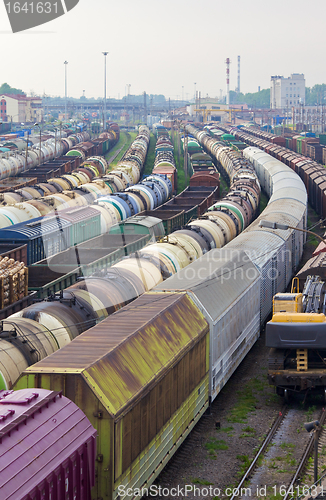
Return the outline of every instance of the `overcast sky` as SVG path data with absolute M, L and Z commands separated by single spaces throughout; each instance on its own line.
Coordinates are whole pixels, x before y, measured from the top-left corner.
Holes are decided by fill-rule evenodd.
M 184 98 L 194 96 L 194 81 L 201 95 L 214 97 L 226 92 L 226 75 L 225 58 L 231 58 L 230 89 L 234 90 L 237 84 L 237 56 L 241 55 L 241 92 L 252 92 L 269 87 L 270 76 L 277 74 L 287 77 L 292 73 L 304 73 L 307 86 L 326 82 L 324 17 L 326 8 L 324 0 L 314 0 L 308 3 L 302 0 L 276 0 L 269 2 L 262 0 L 166 0 L 161 2 L 153 0 L 79 0 L 78 5 L 65 15 L 41 26 L 16 34 L 12 34 L 3 1 L 0 5 L 1 83 L 5 82 L 28 93 L 32 91 L 40 95 L 64 96 L 64 60 L 68 61 L 67 71 L 68 96 L 79 97 L 85 92 L 85 97 L 99 97 L 104 95 L 104 57 L 101 51 L 108 51 L 107 62 L 107 97 L 124 97 L 127 84 L 131 84 L 130 94 L 139 94 L 144 91 L 154 94 L 163 94 L 174 99 L 181 96 L 184 85 Z

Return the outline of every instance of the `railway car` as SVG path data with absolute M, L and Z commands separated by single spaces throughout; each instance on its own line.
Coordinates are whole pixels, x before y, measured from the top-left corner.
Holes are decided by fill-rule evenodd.
M 309 198 L 309 202 L 313 209 L 324 218 L 326 217 L 326 183 L 325 168 L 317 162 L 315 158 L 309 158 L 307 155 L 309 148 L 309 141 L 315 141 L 314 138 L 295 135 L 291 138 L 291 145 L 288 140 L 288 146 L 292 148 L 294 151 L 285 147 L 286 142 L 284 143 L 285 138 L 280 136 L 276 136 L 252 127 L 240 130 L 236 128 L 219 125 L 219 128 L 227 132 L 232 132 L 238 138 L 253 146 L 259 147 L 269 154 L 284 162 L 294 170 L 302 179 L 306 187 Z M 310 146 L 315 149 L 318 145 L 314 142 Z M 326 159 L 325 147 L 322 152 Z
M 175 194 L 177 190 L 177 170 L 175 166 L 174 155 L 173 153 L 174 149 L 171 141 L 168 135 L 167 131 L 163 135 L 163 131 L 160 128 L 160 135 L 158 135 L 156 144 L 155 151 L 154 167 L 152 173 L 155 175 L 161 175 L 167 177 L 171 181 L 172 187 L 172 192 Z
M 25 389 L 18 391 L 0 391 L 0 416 L 1 454 L 2 464 L 0 474 L 0 498 L 8 500 L 21 500 L 39 498 L 49 499 L 70 498 L 77 498 L 81 500 L 91 500 L 91 491 L 95 482 L 96 431 L 82 411 L 71 401 L 65 397 L 60 392 L 42 389 Z
M 175 232 L 159 244 L 150 245 L 145 248 L 137 247 L 138 252 L 116 264 L 115 261 L 118 257 L 114 249 L 110 249 L 108 244 L 104 244 L 100 254 L 94 250 L 93 255 L 95 260 L 90 260 L 90 249 L 82 244 L 76 247 L 77 251 L 60 254 L 49 261 L 48 265 L 56 272 L 60 269 L 61 262 L 63 271 L 58 279 L 43 268 L 45 275 L 53 278 L 49 286 L 45 286 L 45 293 L 57 291 L 59 284 L 73 285 L 61 293 L 57 293 L 42 304 L 42 313 L 47 315 L 46 323 L 51 328 L 52 317 L 56 322 L 58 318 L 55 305 L 61 303 L 60 307 L 69 308 L 71 294 L 78 290 L 88 294 L 88 303 L 95 307 L 94 318 L 105 317 L 104 311 L 110 315 L 141 294 L 157 285 L 163 280 L 185 267 L 213 248 L 219 248 L 236 236 L 241 226 L 234 223 L 238 221 L 231 210 L 219 208 L 214 213 L 208 212 L 199 219 L 193 221 L 187 226 Z M 35 304 L 9 318 L 15 324 L 15 317 L 25 317 L 34 321 L 44 323 L 45 319 L 40 313 L 39 306 Z M 239 181 L 238 162 L 238 157 L 232 154 L 231 158 L 226 155 L 221 162 L 228 162 L 228 168 L 231 176 Z M 241 169 L 247 173 L 243 178 L 244 186 L 248 184 L 248 174 L 252 175 L 252 180 L 255 184 L 254 171 L 249 163 L 241 162 Z M 106 262 L 113 266 L 93 278 L 88 271 Z M 11 387 L 15 380 L 16 372 L 6 374 L 7 387 Z M 32 289 L 39 292 L 39 281 L 35 284 L 35 271 L 37 274 L 37 265 L 31 274 L 33 284 Z M 90 321 L 79 321 L 79 327 L 85 330 L 91 326 Z M 87 280 L 75 283 L 81 271 L 85 271 Z M 66 313 L 65 325 L 75 322 L 70 316 L 70 313 Z M 213 200 L 214 189 L 207 189 L 208 199 Z M 63 332 L 66 326 L 60 325 L 57 332 Z M 257 184 L 256 198 L 257 204 L 259 197 L 259 189 Z M 64 338 L 73 338 L 72 334 L 68 332 Z M 126 239 L 127 235 L 122 234 L 121 237 Z M 193 192 L 197 192 L 196 188 L 191 188 Z M 233 161 L 235 170 L 231 169 Z M 236 202 L 232 207 L 236 210 Z M 84 257 L 90 261 L 85 262 Z
M 78 250 L 71 248 L 52 257 L 36 263 L 30 266 L 28 275 L 29 283 L 28 288 L 30 292 L 34 292 L 34 298 L 40 299 L 44 299 L 55 296 L 55 294 L 67 288 L 75 283 L 82 278 L 94 275 L 103 277 L 109 268 L 124 257 L 136 252 L 145 246 L 151 238 L 154 232 L 159 231 L 162 223 L 159 219 L 153 219 L 158 222 L 150 221 L 146 221 L 141 217 L 140 225 L 134 220 L 131 224 L 136 234 L 128 234 L 129 231 L 106 234 L 92 239 L 78 245 Z M 37 295 L 35 298 L 35 291 Z
M 58 351 L 26 370 L 17 383 L 18 388 L 33 387 L 39 384 L 47 389 L 62 388 L 80 405 L 98 432 L 98 449 L 101 459 L 96 462 L 97 482 L 92 497 L 129 498 L 127 487 L 148 487 L 227 380 L 259 334 L 260 326 L 270 312 L 270 295 L 277 291 L 284 291 L 300 258 L 304 239 L 303 234 L 292 230 L 270 230 L 259 227 L 259 220 L 247 226 L 243 233 L 221 249 L 210 251 L 181 271 L 182 282 L 187 291 L 176 289 L 176 276 L 170 278 L 152 293 L 146 293 Z M 271 193 L 269 205 L 260 217 L 273 222 L 280 217 L 295 227 L 305 227 L 307 197 L 304 185 L 294 172 L 262 151 L 248 147 L 244 154 L 254 164 L 264 190 Z M 241 177 L 247 182 L 253 172 L 237 157 L 227 154 L 223 147 L 213 142 L 212 147 L 234 179 Z M 232 218 L 234 222 L 246 224 L 245 213 Z M 230 335 L 228 328 L 231 317 L 235 324 Z M 202 140 L 209 144 L 208 139 L 202 134 Z M 239 168 L 232 169 L 232 160 Z M 229 214 L 235 214 L 229 206 Z M 205 234 L 203 225 L 200 234 Z M 145 359 L 151 359 L 150 366 Z M 126 487 L 119 490 L 119 484 Z
M 175 452 L 208 407 L 209 369 L 209 327 L 201 312 L 185 293 L 162 294 L 147 293 L 84 334 L 61 350 L 30 368 L 18 382 L 19 387 L 47 386 L 49 391 L 54 386 L 78 404 L 98 433 L 96 471 L 96 481 L 92 498 L 124 499 L 134 497 L 126 494 L 127 489 L 133 489 L 149 486 Z M 173 325 L 173 335 L 171 335 L 171 321 Z

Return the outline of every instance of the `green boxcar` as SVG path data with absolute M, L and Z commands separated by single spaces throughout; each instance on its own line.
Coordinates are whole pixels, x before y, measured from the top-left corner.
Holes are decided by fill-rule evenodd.
M 143 235 L 147 234 L 155 238 L 159 238 L 165 235 L 164 225 L 162 220 L 157 217 L 146 216 L 142 215 L 135 215 L 123 221 L 118 224 L 111 227 L 108 234 L 134 234 Z
M 320 144 L 325 145 L 326 145 L 326 134 L 319 134 Z
M 223 141 L 227 141 L 232 142 L 236 141 L 236 139 L 232 134 L 228 134 L 226 133 L 222 135 L 221 138 Z
M 101 235 L 101 214 L 90 206 L 80 207 L 64 210 L 58 213 L 57 218 L 60 217 L 72 223 L 71 231 L 71 239 L 70 246 L 74 246 Z
M 96 483 L 91 498 L 107 500 L 124 500 L 134 497 L 134 489 L 149 487 L 208 407 L 209 373 L 209 328 L 204 316 L 185 293 L 147 293 L 78 337 L 71 343 L 26 370 L 16 384 L 16 389 L 40 387 L 61 392 L 81 408 L 97 431 Z
M 303 154 L 302 153 L 302 142 L 304 138 L 302 137 L 298 137 L 296 141 L 296 145 L 297 153 Z
M 104 270 L 108 268 L 126 256 L 142 248 L 150 241 L 151 237 L 148 233 L 147 235 L 105 235 L 98 237 L 79 245 L 75 248 L 71 248 L 52 257 L 36 263 L 36 264 L 29 266 L 29 291 L 36 291 L 38 299 L 43 299 L 74 284 L 80 277 L 93 275 L 95 273 Z

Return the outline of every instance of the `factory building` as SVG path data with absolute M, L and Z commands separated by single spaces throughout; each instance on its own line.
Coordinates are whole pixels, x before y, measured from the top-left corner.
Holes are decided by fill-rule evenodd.
M 284 109 L 290 107 L 297 106 L 305 104 L 305 79 L 303 74 L 293 73 L 289 78 L 285 78 L 282 76 L 271 76 L 270 95 L 270 109 Z
M 42 98 L 34 96 L 35 97 L 28 97 L 22 94 L 2 94 L 0 97 L 0 121 L 5 122 L 9 122 L 11 121 L 15 123 L 22 122 L 41 122 L 43 118 L 43 113 Z

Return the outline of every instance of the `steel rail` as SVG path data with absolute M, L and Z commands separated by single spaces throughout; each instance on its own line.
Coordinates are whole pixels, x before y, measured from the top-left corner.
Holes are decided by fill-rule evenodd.
M 238 486 L 233 491 L 241 491 L 241 488 L 246 480 L 249 478 L 257 464 L 259 457 L 264 453 L 282 422 L 287 411 L 287 406 L 284 406 L 274 421 L 265 439 L 255 456 L 252 462 L 242 478 Z M 229 500 L 233 500 L 241 495 L 240 494 L 233 493 Z
M 292 478 L 288 488 L 286 494 L 283 498 L 283 500 L 288 500 L 289 498 L 293 499 L 297 497 L 290 497 L 291 487 L 293 492 L 293 487 L 296 482 L 302 474 L 308 460 L 309 456 L 310 456 L 314 446 L 314 437 L 313 432 L 310 437 L 301 459 L 297 468 Z M 319 421 L 321 426 L 324 424 L 326 417 L 326 412 L 323 408 Z

